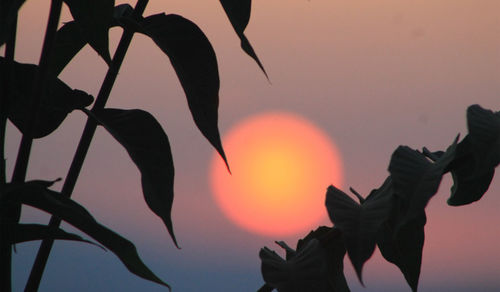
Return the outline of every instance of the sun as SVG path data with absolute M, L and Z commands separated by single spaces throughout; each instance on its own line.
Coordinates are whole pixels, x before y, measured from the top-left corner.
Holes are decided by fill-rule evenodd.
M 209 170 L 210 183 L 216 202 L 224 214 L 235 224 L 249 231 L 268 236 L 285 236 L 294 235 L 315 227 L 327 214 L 324 205 L 326 189 L 328 185 L 333 184 L 339 187 L 342 182 L 342 167 L 340 154 L 330 138 L 311 122 L 295 114 L 278 112 L 272 112 L 254 116 L 240 122 L 224 135 L 223 143 L 231 169 L 232 174 L 228 173 L 225 165 L 218 155 L 214 154 Z

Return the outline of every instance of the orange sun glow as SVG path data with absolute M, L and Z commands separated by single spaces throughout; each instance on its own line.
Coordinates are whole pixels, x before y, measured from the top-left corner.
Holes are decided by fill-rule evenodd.
M 231 169 L 231 176 L 219 156 L 213 155 L 210 172 L 210 182 L 216 201 L 223 212 L 232 222 L 245 229 L 262 235 L 273 236 L 288 236 L 315 227 L 326 215 L 324 204 L 326 189 L 329 184 L 340 186 L 342 182 L 342 170 L 340 154 L 327 135 L 306 119 L 289 113 L 268 113 L 252 117 L 239 123 L 224 136 L 223 143 Z

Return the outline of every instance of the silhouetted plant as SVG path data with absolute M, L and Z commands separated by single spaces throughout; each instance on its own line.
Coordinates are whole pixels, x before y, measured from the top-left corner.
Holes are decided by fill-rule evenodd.
M 60 239 L 92 242 L 58 228 L 62 220 L 68 222 L 97 241 L 99 246 L 111 250 L 133 274 L 171 288 L 168 284 L 157 277 L 141 260 L 134 245 L 129 241 L 96 221 L 88 211 L 70 198 L 97 126 L 102 125 L 126 150 L 140 171 L 144 198 L 150 209 L 162 219 L 175 245 L 178 246 L 174 233 L 171 217 L 173 198 L 174 168 L 168 138 L 160 125 L 152 115 L 140 109 L 127 110 L 106 108 L 106 103 L 134 33 L 140 33 L 150 37 L 169 58 L 184 90 L 191 113 L 197 127 L 218 152 L 227 164 L 218 129 L 219 76 L 216 55 L 208 39 L 196 24 L 178 15 L 163 13 L 142 17 L 149 0 L 139 0 L 134 8 L 127 4 L 115 6 L 114 0 L 52 0 L 39 64 L 22 64 L 15 61 L 14 55 L 18 12 L 25 0 L 1 0 L 0 5 L 0 46 L 5 46 L 5 56 L 0 58 L 0 213 L 0 291 L 11 291 L 11 251 L 14 244 L 32 240 L 43 240 L 26 286 L 26 291 L 37 291 L 54 239 Z M 61 125 L 67 115 L 74 110 L 83 110 L 89 117 L 60 193 L 47 189 L 56 181 L 25 181 L 32 140 L 48 136 Z M 108 70 L 96 99 L 81 90 L 73 89 L 57 77 L 78 52 L 88 43 L 108 65 Z M 221 0 L 220 2 L 241 42 L 242 49 L 257 62 L 258 66 L 266 73 L 244 33 L 250 17 L 251 0 Z M 7 118 L 11 121 L 23 135 L 12 178 L 8 183 L 6 178 L 4 144 Z M 52 214 L 49 225 L 19 224 L 21 205 L 28 205 Z M 115 26 L 123 27 L 123 34 L 112 58 L 109 51 L 108 30 Z M 63 3 L 68 6 L 74 20 L 65 24 L 58 29 L 60 14 Z
M 281 292 L 299 291 L 344 292 L 350 291 L 343 274 L 343 262 L 346 251 L 361 284 L 363 265 L 372 255 L 377 245 L 384 259 L 394 264 L 400 269 L 412 291 L 417 291 L 425 236 L 424 229 L 426 222 L 425 209 L 429 201 L 437 192 L 443 175 L 451 172 L 453 183 L 448 204 L 452 206 L 462 206 L 479 200 L 487 190 L 493 178 L 495 169 L 500 164 L 500 113 L 485 109 L 477 105 L 472 105 L 467 110 L 468 135 L 460 142 L 458 136 L 446 150 L 433 152 L 424 147 L 421 152 L 406 146 L 399 146 L 393 153 L 388 167 L 389 175 L 380 188 L 373 190 L 365 199 L 352 188 L 350 189 L 360 202 L 358 203 L 345 193 L 333 186 L 329 186 L 326 193 L 326 208 L 334 227 L 321 226 L 299 241 L 295 251 L 282 242 L 276 242 L 287 251 L 285 260 L 266 247 L 261 250 L 259 255 L 262 261 L 261 270 L 266 283 L 259 291 L 271 291 L 275 289 Z

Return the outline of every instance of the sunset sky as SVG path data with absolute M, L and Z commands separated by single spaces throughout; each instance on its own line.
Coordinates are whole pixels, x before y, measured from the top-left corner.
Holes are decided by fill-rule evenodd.
M 390 156 L 399 144 L 441 151 L 451 144 L 457 134 L 466 135 L 465 110 L 474 103 L 500 111 L 500 2 L 496 0 L 446 0 L 424 1 L 394 0 L 359 1 L 317 0 L 254 0 L 251 19 L 246 34 L 269 74 L 270 83 L 252 59 L 239 48 L 239 41 L 218 0 L 189 1 L 183 0 L 151 1 L 145 15 L 163 12 L 179 14 L 197 23 L 211 42 L 217 54 L 221 82 L 219 116 L 219 126 L 222 136 L 244 119 L 269 112 L 291 113 L 307 120 L 329 136 L 340 154 L 343 167 L 342 189 L 354 188 L 363 195 L 380 186 L 386 177 Z M 103 128 L 97 131 L 72 198 L 86 207 L 98 220 L 134 242 L 145 263 L 176 291 L 256 291 L 263 283 L 260 273 L 259 249 L 264 246 L 278 250 L 273 240 L 286 240 L 292 247 L 307 231 L 285 237 L 259 235 L 243 229 L 231 221 L 218 206 L 210 186 L 210 167 L 215 151 L 199 132 L 192 120 L 183 91 L 167 57 L 146 37 L 136 34 L 110 97 L 109 107 L 146 109 L 159 120 L 170 140 L 176 170 L 173 224 L 181 250 L 176 249 L 162 223 L 147 207 L 142 196 L 139 173 L 124 149 Z M 446 203 L 452 179 L 448 174 L 426 210 L 428 219 L 419 291 L 497 291 L 500 286 L 500 177 L 496 177 L 482 200 L 466 207 L 449 207 Z M 162 287 L 130 274 L 113 254 L 87 244 L 60 241 L 55 244 L 39 291 L 166 291 Z M 82 112 L 73 112 L 55 133 L 34 143 L 28 176 L 32 179 L 53 179 L 65 176 L 87 117 Z M 50 1 L 30 0 L 21 8 L 16 58 L 20 62 L 37 64 Z M 361 287 L 347 258 L 345 264 L 347 279 L 352 291 L 410 291 L 398 269 L 384 260 L 377 250 L 364 269 L 365 290 Z M 88 45 L 59 76 L 70 86 L 97 96 L 107 66 Z M 39 243 L 18 244 L 14 260 L 14 291 L 22 291 Z M 20 136 L 16 128 L 9 124 L 6 143 L 8 171 L 12 171 Z M 49 216 L 25 207 L 22 221 L 47 223 Z M 110 30 L 111 49 L 115 48 L 121 34 L 120 28 Z M 70 21 L 71 17 L 66 7 L 61 20 Z M 332 226 L 325 217 L 320 224 Z M 232 153 L 226 152 L 230 165 Z

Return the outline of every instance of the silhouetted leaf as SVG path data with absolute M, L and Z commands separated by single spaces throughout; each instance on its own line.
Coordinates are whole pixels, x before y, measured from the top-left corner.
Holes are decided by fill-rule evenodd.
M 69 6 L 72 16 L 80 29 L 82 34 L 87 41 L 105 61 L 109 64 L 111 61 L 109 50 L 109 41 L 108 32 L 113 20 L 114 0 L 63 0 Z
M 480 199 L 488 189 L 494 175 L 495 168 L 500 162 L 500 113 L 484 109 L 477 105 L 471 105 L 467 111 L 467 115 L 469 134 L 458 144 L 454 161 L 450 163 L 449 170 L 451 171 L 454 183 L 451 189 L 451 195 L 448 200 L 448 204 L 454 206 L 458 206 L 472 203 Z
M 316 230 L 312 231 L 305 237 L 297 242 L 297 250 L 302 249 L 306 243 L 313 239 L 317 239 L 327 254 L 325 256 L 327 260 L 328 272 L 327 276 L 329 284 L 329 290 L 324 290 L 331 292 L 351 292 L 346 281 L 344 273 L 344 266 L 343 262 L 346 252 L 342 238 L 342 234 L 338 228 L 332 228 L 324 226 L 320 226 Z
M 371 256 L 375 248 L 376 236 L 381 224 L 387 220 L 392 207 L 392 186 L 386 182 L 380 189 L 368 196 L 364 203 L 361 205 L 356 202 L 346 194 L 333 186 L 328 187 L 326 198 L 326 206 L 330 219 L 334 223 L 336 228 L 340 229 L 347 252 L 361 283 L 363 283 L 361 274 L 363 265 Z
M 141 173 L 141 179 L 143 192 L 145 200 L 151 210 L 162 219 L 176 246 L 178 246 L 173 230 L 171 216 L 171 212 L 174 195 L 174 168 L 172 156 L 168 138 L 161 126 L 152 115 L 147 112 L 137 109 L 133 110 L 105 109 L 92 114 L 108 131 L 127 151 L 133 161 L 137 166 Z
M 202 31 L 192 22 L 178 15 L 157 14 L 146 18 L 140 23 L 143 27 L 143 32 L 153 39 L 163 52 L 167 54 L 178 76 L 187 97 L 189 108 L 196 124 L 202 133 L 216 149 L 227 164 L 218 129 L 219 77 L 216 55 L 210 43 Z
M 142 261 L 137 253 L 135 246 L 129 241 L 106 227 L 98 223 L 86 209 L 74 201 L 63 196 L 59 193 L 43 188 L 39 184 L 27 182 L 22 184 L 9 184 L 6 188 L 6 193 L 3 197 L 3 203 L 25 204 L 40 209 L 56 216 L 74 226 L 93 238 L 109 250 L 116 254 L 129 271 L 145 279 L 152 281 L 170 288 L 170 286 L 157 277 Z
M 224 9 L 234 29 L 241 41 L 241 47 L 250 57 L 254 59 L 265 75 L 268 77 L 266 72 L 262 64 L 256 54 L 254 50 L 244 33 L 250 19 L 251 7 L 251 0 L 219 0 Z
M 88 243 L 95 245 L 97 245 L 90 241 L 86 240 L 79 236 L 75 234 L 69 233 L 59 228 L 44 225 L 36 224 L 16 224 L 10 228 L 11 231 L 9 241 L 13 244 L 36 240 L 50 239 L 78 241 Z
M 378 234 L 377 244 L 384 258 L 388 261 L 396 265 L 400 269 L 409 285 L 412 289 L 412 291 L 416 292 L 417 290 L 420 272 L 421 268 L 422 254 L 425 236 L 424 231 L 424 226 L 426 223 L 426 216 L 424 210 L 411 220 L 400 226 L 398 231 L 395 230 L 399 225 L 401 218 L 399 213 L 401 209 L 408 209 L 400 204 L 405 204 L 401 198 L 397 197 L 394 209 L 389 220 L 384 223 Z
M 268 285 L 275 288 L 280 292 L 299 291 L 324 292 L 327 288 L 328 282 L 326 278 L 327 272 L 327 264 L 325 256 L 325 252 L 317 239 L 312 239 L 303 246 L 291 259 L 286 261 L 274 252 L 266 247 L 261 249 L 259 256 L 262 261 L 261 270 L 263 278 Z
M 449 151 L 450 155 L 445 154 L 440 158 L 439 162 L 434 163 L 430 161 L 421 153 L 406 146 L 399 146 L 392 155 L 389 167 L 389 171 L 392 178 L 394 190 L 397 196 L 401 197 L 408 205 L 408 209 L 404 211 L 398 224 L 402 226 L 408 221 L 415 219 L 422 212 L 423 212 L 429 201 L 435 194 L 439 187 L 444 169 L 449 162 L 453 157 L 454 147 Z M 456 147 L 456 139 L 454 144 Z
M 72 89 L 59 79 L 55 78 L 49 78 L 49 85 L 42 99 L 40 107 L 38 110 L 38 116 L 33 134 L 34 138 L 38 138 L 46 136 L 55 130 L 72 110 L 82 108 L 90 105 L 93 101 L 93 97 L 82 91 L 76 89 Z M 14 62 L 13 67 L 13 81 L 9 103 L 8 116 L 13 123 L 23 134 L 27 134 L 28 128 L 32 118 L 31 112 L 33 92 L 33 83 L 38 67 L 31 64 L 23 64 Z M 4 59 L 0 57 L 0 78 L 3 78 L 4 71 L 6 67 Z
M 2 0 L 0 3 L 0 47 L 7 41 L 7 39 L 9 32 L 15 23 L 14 22 L 15 16 L 17 12 L 21 7 L 24 4 L 25 0 Z
M 72 21 L 66 23 L 57 31 L 53 49 L 53 55 L 50 66 L 49 71 L 53 76 L 58 76 L 67 65 L 73 58 L 87 43 L 83 37 L 79 28 L 76 22 Z

